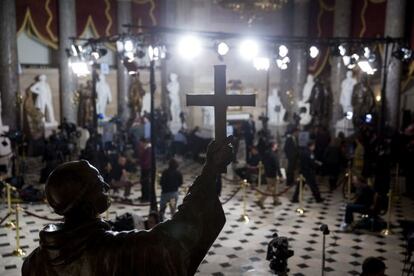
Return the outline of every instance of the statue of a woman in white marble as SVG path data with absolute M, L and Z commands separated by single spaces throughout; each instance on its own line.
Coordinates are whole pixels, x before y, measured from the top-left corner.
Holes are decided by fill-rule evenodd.
M 169 93 L 170 104 L 171 120 L 171 125 L 180 124 L 180 118 L 181 108 L 179 90 L 180 92 L 180 85 L 178 81 L 178 77 L 176 73 L 171 73 L 170 76 L 170 81 L 167 85 L 167 90 Z
M 353 112 L 353 109 L 351 101 L 354 87 L 356 85 L 357 81 L 354 77 L 353 79 L 352 71 L 348 71 L 346 74 L 346 78 L 342 81 L 341 86 L 341 90 L 340 99 L 339 101 L 342 107 L 343 113 L 352 112 Z
M 99 79 L 96 84 L 96 89 L 97 97 L 96 106 L 97 114 L 102 114 L 104 120 L 107 116 L 106 115 L 106 108 L 108 104 L 112 101 L 112 96 L 110 88 L 103 73 L 99 74 Z
M 44 116 L 43 121 L 45 122 L 52 123 L 56 123 L 56 121 L 54 115 L 53 107 L 52 102 L 52 96 L 50 87 L 46 80 L 48 80 L 47 79 L 46 75 L 42 74 L 38 76 L 38 81 L 34 84 L 31 86 L 30 91 L 35 94 L 37 95 L 35 102 L 35 107 L 39 109 Z
M 300 124 L 302 125 L 306 125 L 310 123 L 312 118 L 310 114 L 310 105 L 309 101 L 311 94 L 312 89 L 315 85 L 314 76 L 310 74 L 307 76 L 307 80 L 304 86 L 302 93 L 302 98 L 299 102 L 298 104 L 300 112 Z M 301 112 L 301 108 L 302 110 L 304 112 Z
M 269 125 L 283 125 L 287 123 L 283 121 L 284 115 L 285 117 L 286 110 L 283 106 L 279 96 L 278 93 L 278 89 L 274 88 L 269 96 L 267 102 L 268 114 L 269 122 L 268 120 Z

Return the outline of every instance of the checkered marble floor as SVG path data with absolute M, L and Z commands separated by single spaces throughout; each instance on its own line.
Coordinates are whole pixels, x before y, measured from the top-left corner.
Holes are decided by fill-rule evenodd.
M 401 275 L 402 263 L 404 258 L 405 244 L 396 219 L 414 219 L 413 211 L 414 202 L 403 197 L 396 203 L 393 209 L 393 235 L 385 237 L 375 233 L 362 232 L 345 234 L 338 232 L 344 213 L 344 201 L 339 191 L 333 194 L 323 193 L 326 200 L 323 204 L 316 203 L 312 200 L 309 189 L 305 191 L 305 212 L 301 217 L 294 211 L 299 205 L 290 203 L 289 199 L 293 191 L 289 191 L 280 198 L 282 204 L 276 207 L 272 206 L 270 197 L 265 203 L 266 210 L 262 210 L 256 206 L 254 202 L 258 196 L 255 192 L 248 190 L 247 195 L 247 211 L 249 222 L 239 222 L 238 220 L 242 214 L 242 192 L 238 193 L 224 205 L 227 221 L 224 228 L 203 262 L 200 266 L 197 275 L 271 275 L 266 257 L 267 244 L 276 230 L 280 236 L 288 237 L 290 246 L 294 251 L 294 256 L 288 260 L 290 271 L 289 275 L 321 275 L 322 234 L 318 227 L 323 223 L 329 225 L 331 232 L 327 237 L 326 260 L 326 275 L 360 275 L 362 261 L 369 256 L 375 256 L 383 258 L 386 263 L 388 275 Z M 8 228 L 0 227 L 0 276 L 7 275 L 20 275 L 22 259 L 11 254 L 14 249 L 15 241 L 15 233 Z M 38 244 L 38 234 L 40 229 L 49 222 L 23 214 L 21 218 L 21 228 L 20 235 L 22 247 L 26 252 L 31 252 Z M 144 216 L 148 214 L 148 207 L 128 206 L 114 203 L 109 210 L 109 219 L 113 219 L 118 215 L 129 212 Z M 201 167 L 196 163 L 183 160 L 181 168 L 185 176 L 185 185 L 190 185 Z M 46 204 L 28 204 L 21 206 L 39 215 L 57 218 Z M 238 188 L 237 183 L 224 180 L 223 184 L 222 201 L 226 200 Z M 0 219 L 6 215 L 6 205 L 2 204 L 0 210 Z M 133 198 L 137 198 L 140 194 L 138 185 L 133 188 Z M 226 179 L 232 179 L 232 170 L 229 169 Z M 183 199 L 185 186 L 179 199 Z M 321 190 L 325 191 L 326 187 L 322 185 Z

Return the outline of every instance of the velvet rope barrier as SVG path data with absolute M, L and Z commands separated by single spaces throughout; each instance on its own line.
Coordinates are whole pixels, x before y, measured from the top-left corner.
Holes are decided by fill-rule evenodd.
M 282 191 L 278 193 L 267 193 L 257 188 L 254 188 L 252 189 L 263 195 L 270 196 L 280 196 L 284 194 L 290 190 L 291 188 L 295 186 L 296 185 L 294 185 L 286 187 L 283 191 Z
M 3 223 L 3 222 L 7 220 L 7 219 L 11 214 L 12 213 L 8 213 L 5 217 L 0 220 L 0 227 Z
M 238 187 L 227 199 L 220 203 L 223 205 L 224 205 L 229 202 L 233 197 L 234 199 L 234 197 L 241 189 L 241 187 Z
M 22 208 L 22 211 L 26 214 L 30 216 L 31 216 L 41 219 L 51 221 L 61 221 L 64 219 L 62 218 L 50 218 L 46 216 L 41 216 L 29 211 L 26 209 Z

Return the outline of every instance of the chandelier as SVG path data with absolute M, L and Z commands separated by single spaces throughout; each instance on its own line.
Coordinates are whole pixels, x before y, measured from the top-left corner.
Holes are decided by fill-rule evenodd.
M 248 13 L 265 12 L 273 12 L 278 10 L 284 6 L 289 0 L 216 0 L 215 2 L 222 7 L 242 14 L 248 12 Z

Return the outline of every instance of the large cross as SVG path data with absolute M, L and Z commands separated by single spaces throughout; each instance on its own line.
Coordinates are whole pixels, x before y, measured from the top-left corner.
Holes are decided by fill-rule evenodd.
M 198 94 L 186 95 L 187 106 L 214 106 L 215 130 L 215 140 L 221 144 L 227 138 L 226 127 L 226 114 L 228 106 L 255 106 L 255 94 L 243 95 L 226 95 L 226 65 L 214 65 L 214 94 Z

